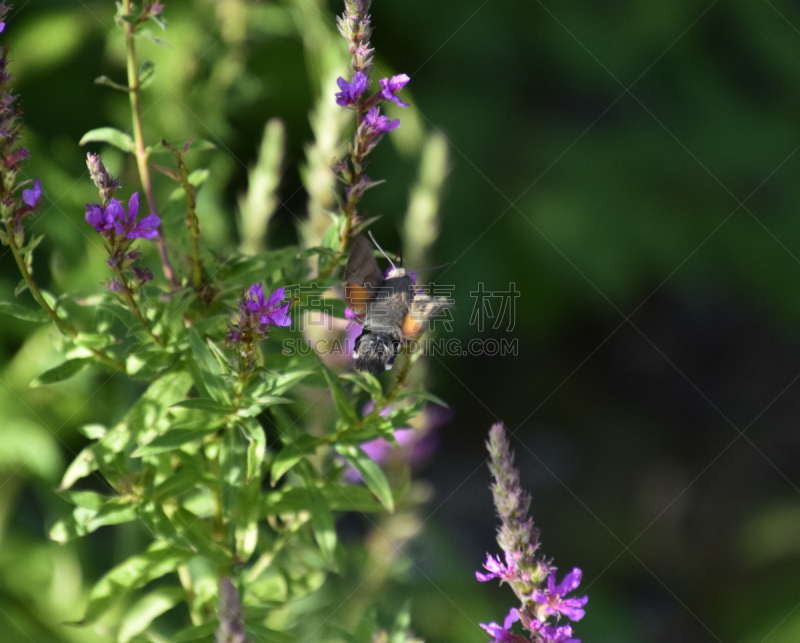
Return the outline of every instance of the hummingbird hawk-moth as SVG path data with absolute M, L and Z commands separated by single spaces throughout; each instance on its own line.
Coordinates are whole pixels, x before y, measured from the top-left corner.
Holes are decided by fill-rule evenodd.
M 391 368 L 406 339 L 421 332 L 427 320 L 435 311 L 444 307 L 444 300 L 416 293 L 414 289 L 415 276 L 411 272 L 396 266 L 376 243 L 378 248 L 391 264 L 391 268 L 384 274 L 380 269 L 369 243 L 363 235 L 354 236 L 345 270 L 345 300 L 362 326 L 361 333 L 355 342 L 353 353 L 357 369 L 378 375 Z

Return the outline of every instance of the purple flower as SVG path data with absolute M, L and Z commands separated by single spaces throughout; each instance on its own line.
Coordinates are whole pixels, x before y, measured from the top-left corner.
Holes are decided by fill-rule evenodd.
M 410 78 L 405 74 L 401 74 L 392 77 L 391 79 L 387 78 L 380 79 L 381 90 L 380 92 L 383 99 L 393 101 L 402 107 L 408 107 L 408 104 L 402 102 L 396 94 L 409 82 Z
M 158 15 L 163 11 L 164 7 L 163 3 L 158 2 L 154 2 L 150 7 L 150 14 L 154 16 Z
M 476 571 L 476 577 L 479 581 L 484 582 L 497 578 L 508 583 L 510 579 L 514 577 L 516 572 L 513 558 L 509 552 L 505 552 L 506 563 L 504 564 L 492 556 L 488 554 L 484 567 L 489 573 L 485 574 Z
M 5 29 L 6 23 L 4 22 L 0 22 L 0 33 L 2 33 Z
M 114 223 L 107 208 L 105 212 L 98 203 L 87 204 L 87 209 L 85 217 L 87 222 L 88 223 L 93 226 L 98 233 L 102 233 L 111 229 Z
M 385 116 L 379 115 L 379 107 L 374 107 L 369 110 L 365 116 L 364 121 L 367 130 L 371 135 L 381 134 L 396 129 L 400 126 L 400 120 L 398 119 L 392 120 Z
M 526 641 L 523 637 L 515 635 L 510 632 L 513 623 L 519 620 L 518 609 L 512 608 L 505 619 L 502 627 L 494 622 L 488 624 L 480 623 L 480 625 L 489 635 L 493 637 L 493 643 L 516 643 Z
M 577 588 L 582 578 L 582 572 L 579 568 L 575 568 L 566 575 L 560 584 L 556 585 L 555 580 L 555 571 L 551 572 L 548 578 L 548 587 L 546 591 L 535 590 L 530 597 L 542 606 L 541 608 L 544 614 L 554 616 L 562 614 L 575 622 L 582 619 L 585 614 L 584 607 L 588 600 L 588 595 L 577 598 L 565 598 L 565 595 Z M 559 641 L 564 639 L 554 639 Z
M 282 303 L 285 297 L 285 288 L 280 288 L 276 290 L 265 300 L 262 283 L 260 282 L 251 286 L 249 293 L 249 297 L 245 302 L 247 308 L 255 314 L 259 322 L 262 326 L 262 331 L 267 326 L 272 325 L 282 327 L 290 326 L 291 322 L 288 312 L 290 302 Z
M 144 282 L 153 280 L 153 274 L 149 269 L 145 268 L 144 269 L 136 267 L 133 267 L 133 270 L 136 276 L 140 281 Z
M 23 147 L 18 149 L 7 156 L 4 162 L 4 166 L 8 169 L 10 169 L 23 160 L 29 158 L 29 153 L 27 149 Z
M 121 203 L 113 197 L 105 210 L 98 204 L 87 204 L 86 221 L 95 228 L 97 232 L 102 233 L 109 232 L 113 227 L 115 234 L 122 235 L 129 239 L 141 238 L 146 239 L 152 239 L 158 236 L 158 228 L 161 219 L 155 214 L 151 214 L 139 221 L 136 220 L 139 212 L 138 192 L 132 195 L 129 201 L 127 215 Z
M 113 292 L 118 291 L 122 289 L 122 285 L 120 281 L 115 279 L 106 285 L 108 290 Z
M 545 643 L 581 643 L 580 640 L 572 637 L 572 630 L 571 626 L 567 625 L 553 627 L 546 625 L 542 627 L 541 633 L 543 634 Z
M 348 83 L 345 79 L 341 77 L 337 79 L 337 83 L 341 91 L 335 94 L 336 103 L 342 107 L 346 107 L 354 105 L 362 94 L 366 91 L 368 83 L 366 75 L 362 72 L 356 72 L 352 83 Z
M 22 195 L 23 201 L 31 208 L 35 207 L 42 195 L 42 189 L 40 180 L 38 178 L 34 179 L 32 188 L 23 190 Z

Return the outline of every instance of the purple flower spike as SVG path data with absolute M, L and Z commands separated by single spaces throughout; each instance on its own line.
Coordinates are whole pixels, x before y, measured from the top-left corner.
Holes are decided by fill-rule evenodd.
M 2 33 L 5 29 L 6 23 L 4 22 L 0 22 L 0 33 Z
M 392 120 L 385 116 L 380 115 L 378 107 L 374 107 L 367 112 L 364 119 L 364 123 L 373 135 L 380 134 L 397 129 L 400 125 L 400 120 L 398 119 Z
M 512 608 L 505 619 L 502 627 L 494 622 L 488 624 L 480 623 L 480 625 L 493 639 L 492 643 L 516 643 L 526 641 L 523 637 L 512 634 L 510 630 L 514 623 L 520 619 L 517 608 Z
M 368 83 L 366 75 L 362 72 L 356 72 L 352 83 L 348 83 L 344 78 L 338 78 L 337 83 L 341 91 L 335 94 L 336 103 L 342 107 L 346 107 L 354 105 L 362 94 L 366 91 Z
M 381 96 L 386 100 L 390 100 L 402 107 L 408 107 L 408 104 L 402 102 L 396 94 L 409 82 L 410 78 L 405 74 L 401 74 L 392 77 L 391 79 L 387 78 L 380 79 L 381 91 Z
M 582 572 L 579 568 L 575 568 L 566 575 L 560 584 L 556 585 L 555 580 L 555 570 L 548 576 L 548 587 L 546 592 L 538 590 L 534 591 L 531 598 L 538 603 L 542 604 L 544 613 L 552 616 L 563 615 L 574 621 L 582 619 L 585 614 L 584 607 L 588 601 L 588 596 L 576 598 L 565 598 L 565 595 L 577 588 L 582 577 Z
M 37 178 L 34 180 L 32 188 L 23 190 L 22 195 L 22 199 L 29 207 L 33 208 L 36 206 L 42 195 L 42 189 L 40 180 Z
M 269 299 L 265 300 L 262 282 L 251 286 L 249 295 L 251 296 L 246 302 L 246 307 L 257 316 L 258 320 L 262 327 L 262 332 L 269 325 L 284 327 L 289 326 L 291 322 L 288 312 L 290 302 L 282 303 L 285 297 L 285 289 L 281 288 L 277 289 L 270 295 Z

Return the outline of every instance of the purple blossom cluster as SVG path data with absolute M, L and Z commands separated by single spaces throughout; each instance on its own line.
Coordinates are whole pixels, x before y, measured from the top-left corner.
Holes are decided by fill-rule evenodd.
M 151 214 L 138 221 L 139 205 L 138 191 L 129 198 L 127 211 L 117 199 L 112 198 L 107 206 L 103 207 L 96 203 L 87 204 L 86 221 L 94 227 L 96 231 L 110 240 L 116 235 L 131 239 L 153 239 L 158 236 L 158 228 L 161 219 L 155 214 Z
M 230 324 L 226 338 L 229 348 L 235 348 L 246 360 L 252 358 L 258 341 L 266 337 L 270 326 L 287 327 L 292 323 L 289 314 L 290 301 L 284 302 L 286 295 L 283 287 L 277 289 L 266 298 L 263 291 L 263 284 L 261 282 L 252 285 L 239 302 L 239 317 L 236 323 Z
M 487 445 L 490 456 L 490 468 L 494 481 L 492 488 L 496 509 L 501 520 L 497 541 L 504 553 L 504 561 L 488 554 L 484 567 L 487 573 L 476 572 L 476 577 L 481 583 L 495 579 L 510 586 L 522 604 L 519 608 L 512 608 L 502 626 L 494 622 L 481 625 L 493 639 L 493 643 L 580 643 L 579 639 L 574 638 L 571 624 L 560 624 L 562 617 L 575 622 L 583 618 L 588 596 L 574 597 L 568 595 L 578 588 L 583 573 L 578 567 L 566 574 L 560 583 L 556 583 L 556 570 L 537 553 L 539 546 L 538 533 L 529 514 L 530 496 L 520 487 L 519 474 L 513 463 L 514 457 L 502 424 L 496 424 L 492 427 Z M 512 633 L 511 628 L 518 620 L 526 632 L 525 636 Z
M 11 91 L 10 84 L 13 78 L 8 68 L 8 60 L 9 50 L 7 45 L 0 45 L 0 154 L 3 191 L 2 206 L 2 219 L 16 232 L 21 231 L 23 219 L 34 212 L 43 195 L 42 185 L 39 179 L 18 182 L 17 178 L 25 161 L 29 159 L 30 155 L 27 149 L 20 145 L 20 137 L 23 125 L 21 108 L 18 101 L 18 96 Z M 0 33 L 5 30 L 5 16 L 11 8 L 0 2 Z M 19 188 L 25 188 L 20 195 Z
M 103 236 L 108 254 L 108 263 L 117 277 L 106 285 L 110 291 L 133 291 L 144 283 L 153 279 L 152 272 L 148 269 L 134 265 L 141 257 L 141 252 L 137 249 L 131 249 L 132 243 L 138 239 L 152 240 L 158 236 L 159 217 L 153 213 L 139 220 L 139 196 L 137 191 L 131 196 L 126 209 L 112 194 L 119 186 L 119 182 L 112 178 L 98 157 L 90 154 L 87 162 L 93 179 L 100 190 L 102 205 L 97 203 L 87 204 L 85 218 L 88 224 Z

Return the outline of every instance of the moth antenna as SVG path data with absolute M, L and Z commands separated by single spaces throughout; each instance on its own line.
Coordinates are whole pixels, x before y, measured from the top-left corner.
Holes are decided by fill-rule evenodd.
M 423 269 L 415 270 L 415 272 L 419 274 L 420 273 L 433 270 L 437 270 L 439 269 L 448 267 L 455 264 L 456 263 L 455 261 L 451 261 L 441 265 L 433 267 L 431 267 Z
M 371 231 L 368 231 L 368 235 L 369 235 L 372 241 L 377 248 L 389 262 L 393 269 L 397 269 L 394 263 L 378 243 L 375 238 Z

